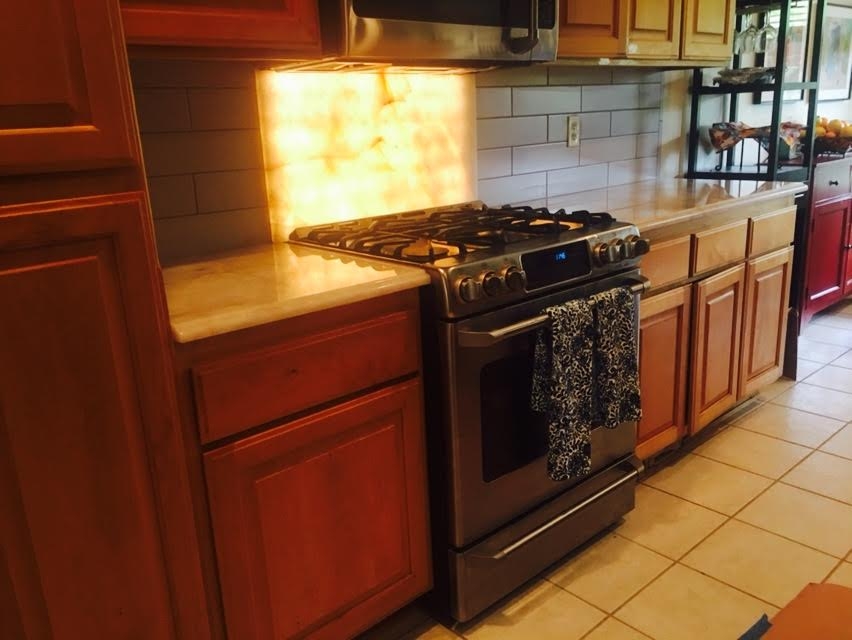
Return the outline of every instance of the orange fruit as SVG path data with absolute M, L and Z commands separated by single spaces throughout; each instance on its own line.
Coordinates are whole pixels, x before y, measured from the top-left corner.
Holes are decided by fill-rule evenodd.
M 818 137 L 823 137 L 826 135 L 827 131 L 824 126 L 819 125 L 815 127 L 815 136 Z
M 841 120 L 837 119 L 833 119 L 828 123 L 827 128 L 830 131 L 834 132 L 835 134 L 839 134 L 842 130 L 844 125 Z
M 847 125 L 842 129 L 841 134 L 843 137 L 852 137 L 852 125 Z
M 837 134 L 833 131 L 827 131 L 824 137 L 829 138 L 836 138 L 837 136 Z

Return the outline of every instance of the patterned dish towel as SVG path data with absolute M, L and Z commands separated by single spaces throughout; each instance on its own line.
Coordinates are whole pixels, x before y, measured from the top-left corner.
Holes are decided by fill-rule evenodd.
M 641 415 L 637 352 L 635 337 L 635 304 L 632 292 L 626 288 L 616 288 L 598 294 L 588 299 L 573 300 L 544 310 L 551 320 L 550 326 L 539 331 L 536 338 L 531 399 L 531 407 L 547 416 L 549 443 L 547 463 L 549 477 L 558 481 L 589 474 L 591 467 L 591 429 L 598 426 L 614 428 L 624 421 L 638 420 Z

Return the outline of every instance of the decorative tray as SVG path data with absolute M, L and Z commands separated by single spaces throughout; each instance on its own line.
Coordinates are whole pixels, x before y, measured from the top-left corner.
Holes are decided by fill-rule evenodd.
M 713 80 L 713 83 L 721 86 L 730 85 L 738 85 L 755 83 L 770 84 L 774 82 L 776 67 L 750 67 L 752 68 L 732 69 L 721 69 Z

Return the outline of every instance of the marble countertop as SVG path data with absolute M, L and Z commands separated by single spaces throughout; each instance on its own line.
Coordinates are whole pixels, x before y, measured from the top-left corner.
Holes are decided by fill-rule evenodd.
M 551 198 L 546 203 L 550 209 L 562 207 L 568 210 L 581 208 L 596 211 L 607 211 L 620 220 L 634 222 L 643 234 L 677 223 L 682 223 L 745 204 L 793 196 L 807 190 L 807 184 L 794 182 L 774 182 L 669 179 L 665 180 L 653 180 Z
M 420 268 L 325 251 L 286 243 L 261 246 L 162 269 L 174 340 L 180 343 L 190 342 L 221 334 L 426 285 L 430 282 L 428 274 Z
M 165 268 L 163 274 L 174 340 L 183 343 L 426 285 L 430 280 L 427 272 L 419 268 L 289 244 L 281 242 L 207 258 L 197 262 Z M 635 223 L 643 234 L 700 221 L 709 214 L 732 210 L 739 205 L 792 196 L 807 189 L 803 183 L 667 179 L 648 181 L 552 198 L 545 203 L 552 209 L 609 211 L 618 219 Z

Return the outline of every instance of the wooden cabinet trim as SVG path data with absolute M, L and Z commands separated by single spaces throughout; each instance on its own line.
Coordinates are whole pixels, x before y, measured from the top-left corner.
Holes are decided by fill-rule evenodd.
M 747 245 L 747 256 L 752 257 L 791 245 L 794 238 L 796 215 L 796 207 L 792 207 L 755 217 L 750 218 Z
M 737 403 L 743 299 L 745 277 L 745 265 L 741 264 L 695 284 L 693 335 L 691 352 L 692 372 L 689 431 L 692 435 Z M 709 317 L 714 305 L 727 305 L 729 313 L 716 318 L 715 326 Z M 718 382 L 724 379 L 724 383 L 714 397 L 708 397 L 706 386 L 711 378 Z M 720 312 L 725 312 L 724 307 L 720 307 Z
M 665 59 L 678 57 L 680 47 L 682 16 L 682 0 L 630 0 L 628 8 L 629 14 L 627 42 L 627 57 Z
M 683 31 L 681 53 L 682 59 L 711 59 L 728 60 L 732 57 L 735 8 L 735 0 L 684 0 L 683 17 Z
M 239 432 L 417 371 L 419 366 L 418 317 L 410 309 L 288 341 L 282 344 L 197 365 L 192 371 L 202 443 L 207 443 Z M 387 344 L 398 345 L 397 349 L 387 350 L 382 347 Z
M 588 3 L 578 3 L 571 0 L 559 0 L 559 32 L 558 55 L 562 57 L 570 56 L 585 57 L 593 56 L 620 57 L 626 53 L 628 20 L 628 0 L 606 0 L 596 5 Z
M 682 237 L 660 242 L 655 242 L 651 244 L 650 252 L 642 257 L 640 267 L 643 275 L 650 280 L 650 289 L 654 290 L 681 280 L 685 280 L 689 277 L 690 263 L 691 237 L 687 235 Z
M 762 257 L 750 260 L 747 264 L 743 319 L 740 373 L 738 397 L 744 398 L 779 378 L 782 372 L 786 342 L 787 317 L 789 305 L 793 247 L 788 247 Z M 762 279 L 774 278 L 778 286 L 766 291 L 761 291 Z M 769 342 L 773 334 L 776 338 Z
M 693 242 L 691 275 L 699 275 L 744 260 L 746 253 L 746 242 L 748 226 L 748 219 L 743 219 L 708 230 L 699 232 L 693 235 Z

